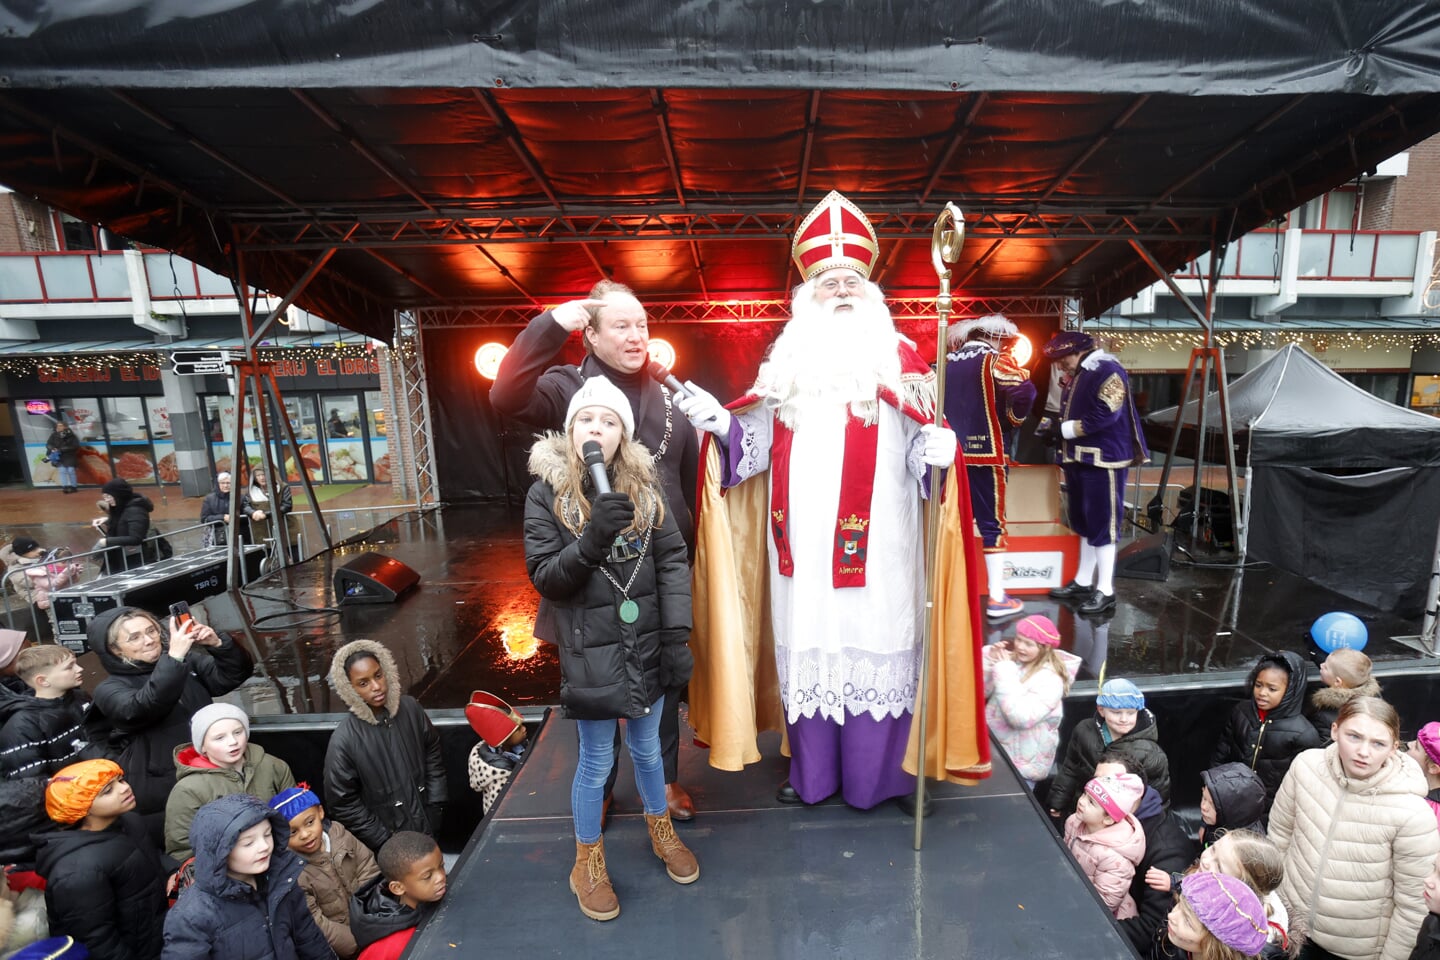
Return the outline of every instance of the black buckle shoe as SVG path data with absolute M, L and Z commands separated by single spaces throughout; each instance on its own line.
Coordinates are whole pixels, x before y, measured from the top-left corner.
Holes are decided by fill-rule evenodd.
M 915 794 L 911 792 L 895 798 L 895 803 L 905 815 L 914 818 L 916 813 Z M 933 804 L 928 790 L 924 800 L 922 816 L 927 817 L 933 812 Z
M 787 779 L 778 789 L 776 793 L 776 800 L 781 803 L 789 805 L 797 805 L 803 802 L 797 791 L 793 787 Z
M 1106 595 L 1097 590 L 1076 609 L 1078 613 L 1085 616 L 1097 616 L 1115 611 L 1116 606 L 1116 595 Z
M 1050 598 L 1060 600 L 1086 600 L 1095 592 L 1093 587 L 1079 584 L 1073 580 L 1064 586 L 1051 589 L 1047 592 Z

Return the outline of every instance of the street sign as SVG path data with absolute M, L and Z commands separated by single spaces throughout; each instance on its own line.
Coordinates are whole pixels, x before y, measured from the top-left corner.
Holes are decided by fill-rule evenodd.
M 230 372 L 230 353 L 224 350 L 190 350 L 172 352 L 171 359 L 174 371 L 177 375 L 188 376 L 222 375 Z

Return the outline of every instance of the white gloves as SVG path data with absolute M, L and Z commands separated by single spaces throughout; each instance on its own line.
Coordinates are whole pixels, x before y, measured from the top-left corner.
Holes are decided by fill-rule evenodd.
M 953 464 L 957 449 L 956 435 L 952 430 L 941 428 L 933 424 L 927 424 L 921 427 L 921 432 L 924 438 L 924 446 L 921 458 L 926 465 L 947 468 Z
M 688 394 L 676 400 L 676 405 L 696 429 L 712 433 L 723 441 L 728 437 L 731 420 L 731 415 L 714 396 L 696 386 L 690 381 L 685 381 L 684 387 Z
M 1061 423 L 1061 434 L 1064 439 L 1069 440 L 1075 439 L 1079 434 L 1078 429 L 1080 421 L 1068 420 Z

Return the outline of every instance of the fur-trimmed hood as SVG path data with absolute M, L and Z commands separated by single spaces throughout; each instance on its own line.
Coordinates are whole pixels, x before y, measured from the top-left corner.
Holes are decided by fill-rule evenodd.
M 345 671 L 345 661 L 354 653 L 363 652 L 372 656 L 379 662 L 387 683 L 385 709 L 392 718 L 396 715 L 402 693 L 394 657 L 387 647 L 377 642 L 369 640 L 356 640 L 343 645 L 334 655 L 329 673 L 329 680 L 337 694 L 357 718 L 372 725 L 378 725 L 378 720 L 370 707 L 353 688 Z
M 551 431 L 540 436 L 531 447 L 528 463 L 528 470 L 531 475 L 549 484 L 553 488 L 557 487 L 568 473 L 568 438 L 563 432 Z
M 1372 676 L 1358 687 L 1350 688 L 1322 686 L 1311 695 L 1311 704 L 1318 710 L 1338 710 L 1344 707 L 1349 701 L 1358 697 L 1381 697 L 1381 689 L 1377 681 Z

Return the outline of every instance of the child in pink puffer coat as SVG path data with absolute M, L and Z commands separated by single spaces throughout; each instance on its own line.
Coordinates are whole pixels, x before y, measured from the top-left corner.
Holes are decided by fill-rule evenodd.
M 987 722 L 996 739 L 1029 787 L 1048 776 L 1058 748 L 1063 699 L 1075 677 L 1081 660 L 1077 656 L 1059 649 L 1060 636 L 1053 622 L 1043 615 L 1030 615 L 1017 623 L 1014 638 L 985 647 L 983 659 Z
M 1144 793 L 1144 783 L 1132 773 L 1092 779 L 1086 784 L 1075 811 L 1065 822 L 1064 842 L 1116 919 L 1124 920 L 1138 915 L 1136 904 L 1129 891 L 1137 866 L 1146 852 L 1146 834 L 1132 813 Z

